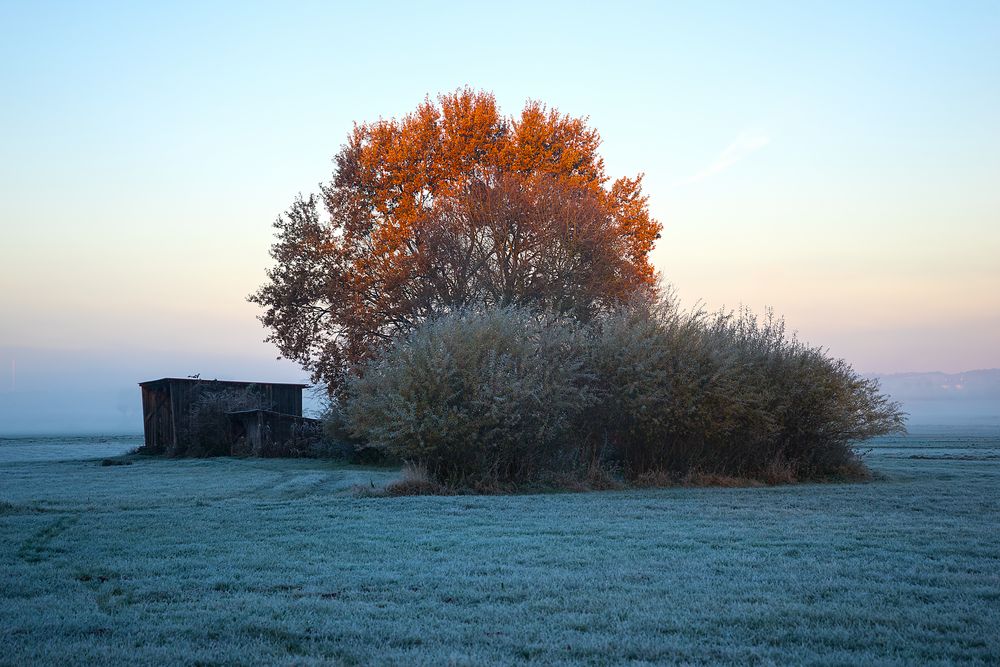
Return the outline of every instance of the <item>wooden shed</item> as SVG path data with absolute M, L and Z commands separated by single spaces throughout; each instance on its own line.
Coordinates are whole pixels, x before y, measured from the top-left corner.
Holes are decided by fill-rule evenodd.
M 260 395 L 263 404 L 276 413 L 298 417 L 302 417 L 302 390 L 309 386 L 304 384 L 251 382 L 220 380 L 207 380 L 188 378 L 164 378 L 140 383 L 142 396 L 145 448 L 150 453 L 176 452 L 179 436 L 184 433 L 193 403 L 205 393 L 252 388 L 254 392 Z

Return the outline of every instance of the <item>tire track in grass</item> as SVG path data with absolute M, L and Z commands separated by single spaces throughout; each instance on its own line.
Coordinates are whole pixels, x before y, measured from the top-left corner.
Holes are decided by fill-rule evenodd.
M 45 560 L 49 555 L 60 552 L 51 547 L 51 543 L 61 534 L 79 521 L 79 514 L 74 514 L 61 517 L 49 523 L 25 541 L 21 546 L 18 552 L 18 557 L 29 563 L 39 563 Z

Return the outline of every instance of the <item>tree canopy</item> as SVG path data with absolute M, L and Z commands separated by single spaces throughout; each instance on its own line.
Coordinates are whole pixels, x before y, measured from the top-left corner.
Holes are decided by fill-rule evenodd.
M 662 226 L 649 213 L 639 176 L 610 181 L 599 153 L 600 135 L 584 119 L 571 117 L 530 100 L 517 118 L 502 116 L 492 94 L 465 89 L 426 100 L 404 118 L 357 124 L 334 159 L 334 176 L 317 194 L 299 198 L 275 223 L 277 240 L 270 251 L 276 263 L 268 272 L 268 281 L 249 298 L 266 309 L 261 319 L 283 356 L 300 362 L 334 391 L 341 386 L 346 373 L 428 317 L 466 305 L 533 305 L 585 319 L 654 286 L 656 276 L 648 257 Z

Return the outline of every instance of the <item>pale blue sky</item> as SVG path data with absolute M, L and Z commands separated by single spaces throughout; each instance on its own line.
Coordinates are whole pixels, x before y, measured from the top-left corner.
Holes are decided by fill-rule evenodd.
M 61 366 L 45 358 L 103 359 L 99 369 L 120 384 L 174 372 L 233 373 L 241 364 L 279 380 L 304 376 L 291 364 L 276 364 L 245 296 L 263 281 L 272 221 L 299 191 L 310 192 L 331 173 L 331 159 L 354 122 L 406 113 L 425 96 L 467 85 L 492 90 L 508 114 L 533 97 L 590 120 L 604 138 L 603 153 L 612 176 L 644 172 L 653 210 L 665 227 L 654 261 L 688 304 L 772 306 L 810 342 L 823 344 L 864 371 L 963 370 L 1000 364 L 1000 3 L 386 3 L 340 7 L 331 3 L 0 3 L 0 361 L 7 394 L 9 361 L 23 356 L 16 386 L 27 391 L 53 381 Z

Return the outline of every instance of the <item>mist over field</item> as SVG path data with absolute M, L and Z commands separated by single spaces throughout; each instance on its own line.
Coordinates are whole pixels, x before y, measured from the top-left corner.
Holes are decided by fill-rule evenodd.
M 903 404 L 904 409 L 908 414 L 908 425 L 1000 425 L 1000 369 L 991 369 L 952 374 L 938 372 L 924 373 L 902 373 L 878 376 L 884 391 Z
M 3 377 L 0 387 L 0 435 L 73 434 L 129 434 L 142 432 L 141 401 L 137 382 L 164 377 L 183 377 L 199 373 L 203 379 L 229 379 L 268 382 L 308 382 L 308 375 L 292 362 L 251 357 L 155 352 L 144 350 L 69 350 L 61 352 L 8 348 L 0 349 Z M 1000 425 L 1000 368 L 952 374 L 937 372 L 878 375 L 884 391 L 903 404 L 910 425 Z M 317 414 L 321 409 L 322 400 L 313 390 L 304 393 L 305 414 Z M 11 377 L 11 361 L 16 358 L 16 377 Z
M 291 362 L 250 356 L 171 352 L 138 349 L 78 350 L 55 351 L 26 348 L 0 348 L 0 435 L 69 434 L 108 434 L 139 433 L 143 430 L 139 382 L 166 377 L 183 377 L 198 374 L 205 379 L 240 379 L 277 382 L 308 382 L 308 375 Z M 308 415 L 318 410 L 318 402 L 308 389 L 304 394 L 304 407 Z M 17 361 L 12 373 L 12 359 Z

